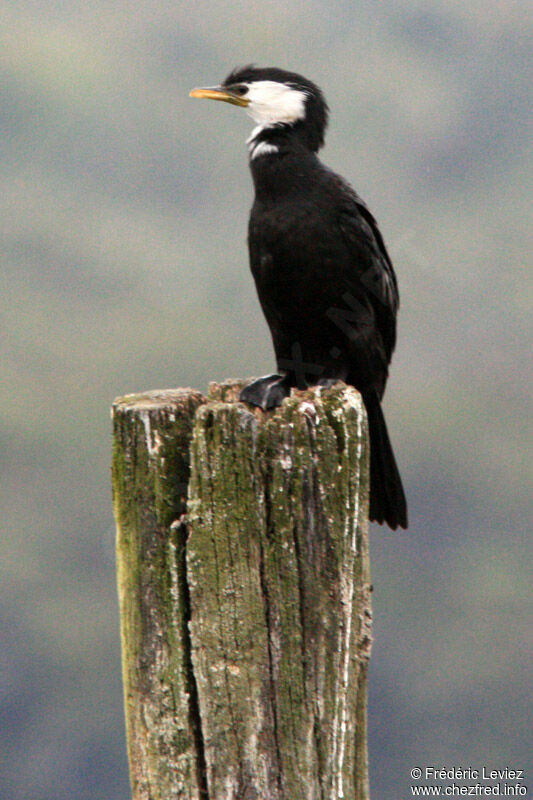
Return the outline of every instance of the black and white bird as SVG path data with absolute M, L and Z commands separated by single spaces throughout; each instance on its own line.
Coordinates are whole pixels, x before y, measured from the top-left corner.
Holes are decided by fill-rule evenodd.
M 370 519 L 394 528 L 407 526 L 407 510 L 405 497 L 381 407 L 390 361 L 395 345 L 399 296 L 394 270 L 375 219 L 363 201 L 344 179 L 323 165 L 316 154 L 324 142 L 329 110 L 320 88 L 301 75 L 276 68 L 246 67 L 234 70 L 220 86 L 193 89 L 190 96 L 224 101 L 245 108 L 256 124 L 247 142 L 255 193 L 248 233 L 250 264 L 261 305 L 271 331 L 279 374 L 262 377 L 243 389 L 241 400 L 268 410 L 280 404 L 293 387 L 330 386 L 339 379 L 359 389 L 368 415 L 371 450 Z

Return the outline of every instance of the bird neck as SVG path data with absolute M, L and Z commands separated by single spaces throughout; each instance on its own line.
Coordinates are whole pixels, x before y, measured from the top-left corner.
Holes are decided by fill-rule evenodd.
M 315 154 L 308 146 L 297 125 L 280 124 L 272 126 L 257 126 L 247 140 L 250 157 L 250 166 L 257 198 L 279 199 L 280 195 L 287 195 L 297 189 L 300 182 L 319 161 Z
M 246 141 L 249 151 L 251 162 L 265 155 L 275 154 L 277 152 L 285 152 L 289 149 L 301 149 L 310 150 L 306 142 L 302 122 L 297 123 L 265 123 L 256 126 Z

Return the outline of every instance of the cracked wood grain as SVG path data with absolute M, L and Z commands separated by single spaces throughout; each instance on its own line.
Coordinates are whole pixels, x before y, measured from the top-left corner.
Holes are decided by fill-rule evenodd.
M 371 642 L 370 586 L 367 529 L 368 493 L 368 457 L 366 419 L 358 392 L 339 384 L 332 389 L 297 392 L 279 408 L 266 414 L 237 402 L 240 382 L 211 385 L 208 399 L 190 390 L 123 398 L 114 404 L 115 443 L 114 490 L 128 744 L 134 799 L 185 798 L 192 800 L 331 800 L 368 798 L 366 735 L 366 674 Z

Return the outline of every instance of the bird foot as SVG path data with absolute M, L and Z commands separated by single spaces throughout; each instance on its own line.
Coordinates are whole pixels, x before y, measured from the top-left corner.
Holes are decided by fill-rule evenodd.
M 239 396 L 240 401 L 268 410 L 280 406 L 283 400 L 290 395 L 291 388 L 287 380 L 286 376 L 281 376 L 277 374 L 271 374 L 258 379 L 242 389 Z

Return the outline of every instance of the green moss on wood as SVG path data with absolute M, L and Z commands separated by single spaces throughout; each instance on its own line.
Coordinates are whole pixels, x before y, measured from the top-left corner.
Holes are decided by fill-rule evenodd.
M 191 790 L 197 765 L 194 744 L 195 730 L 190 718 L 189 693 L 183 620 L 185 612 L 179 574 L 180 530 L 172 524 L 185 513 L 189 466 L 189 447 L 195 410 L 205 399 L 198 393 L 178 391 L 120 398 L 113 406 L 114 445 L 113 450 L 113 494 L 117 533 L 117 567 L 120 605 L 126 718 L 133 798 L 165 799 L 169 797 L 202 798 Z
M 367 527 L 368 461 L 366 421 L 359 394 L 341 384 L 328 391 L 295 392 L 279 409 L 265 413 L 237 402 L 241 382 L 212 383 L 208 400 L 189 390 L 129 396 L 115 402 L 113 476 L 127 725 L 134 800 L 173 798 L 208 800 L 322 798 L 368 799 L 366 740 L 366 668 L 370 647 L 370 606 Z
M 353 743 L 367 735 L 359 689 L 364 677 L 357 652 L 359 628 L 369 599 L 354 579 L 368 578 L 367 549 L 361 546 L 366 537 L 368 462 L 364 411 L 358 393 L 341 385 L 327 392 L 297 392 L 277 410 L 266 414 L 234 402 L 240 384 L 229 383 L 211 388 L 212 401 L 197 413 L 193 440 L 189 508 L 188 576 L 191 584 L 193 661 L 198 681 L 210 791 L 214 797 L 258 796 L 268 798 L 368 796 L 354 793 L 356 773 L 366 773 L 366 753 Z M 234 794 L 223 794 L 227 785 L 234 785 Z M 245 764 L 255 764 L 255 771 L 246 771 Z

